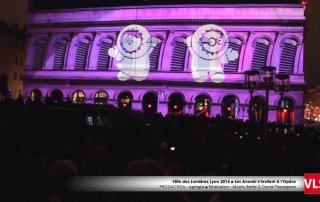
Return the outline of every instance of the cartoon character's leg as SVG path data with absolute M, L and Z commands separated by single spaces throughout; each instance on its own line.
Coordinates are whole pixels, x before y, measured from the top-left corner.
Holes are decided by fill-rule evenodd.
M 197 82 L 204 82 L 208 80 L 208 71 L 193 71 L 192 73 L 193 79 Z
M 225 76 L 224 73 L 217 72 L 209 75 L 211 75 L 211 80 L 215 83 L 220 83 L 224 81 L 225 80 Z
M 220 83 L 224 81 L 225 80 L 225 76 L 219 60 L 217 59 L 218 60 L 213 60 L 212 62 L 212 66 L 210 68 L 210 76 L 212 81 L 216 83 Z
M 142 58 L 136 59 L 136 61 L 133 79 L 137 81 L 141 81 L 146 79 L 148 75 L 150 67 L 148 55 L 147 55 Z
M 126 81 L 126 80 L 130 79 L 130 76 L 126 74 L 124 74 L 121 70 L 118 74 L 118 79 L 122 81 Z
M 210 69 L 210 60 L 205 60 L 201 58 L 193 56 L 192 63 L 192 67 L 191 67 L 193 79 L 197 82 L 204 82 L 208 80 L 208 73 Z

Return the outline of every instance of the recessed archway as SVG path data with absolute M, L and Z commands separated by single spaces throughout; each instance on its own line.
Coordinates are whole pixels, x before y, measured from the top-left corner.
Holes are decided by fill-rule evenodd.
M 129 92 L 121 92 L 118 96 L 117 101 L 117 105 L 119 109 L 132 109 L 132 99 L 133 97 L 131 93 Z
M 278 101 L 277 119 L 278 124 L 279 123 L 286 124 L 293 124 L 294 122 L 294 101 L 291 99 L 287 97 L 285 97 Z
M 33 89 L 30 94 L 31 101 L 37 102 L 41 102 L 42 92 L 38 89 Z
M 79 90 L 75 91 L 72 95 L 72 99 L 73 103 L 82 104 L 85 102 L 85 97 L 86 97 L 85 93 L 81 90 Z
M 63 94 L 61 90 L 57 89 L 55 91 L 54 89 L 51 93 L 51 97 L 53 102 L 55 103 L 59 103 L 63 102 Z
M 260 96 L 253 96 L 250 102 L 249 112 L 249 120 L 254 121 L 259 121 L 263 120 L 264 115 L 265 111 L 264 113 L 265 102 L 266 103 L 264 98 Z
M 157 103 L 158 99 L 157 101 L 157 96 L 155 92 L 148 92 L 146 93 L 145 93 L 142 99 L 142 108 L 145 113 L 156 113 L 157 111 L 158 106 Z
M 169 96 L 168 107 L 168 113 L 171 114 L 181 114 L 183 113 L 184 105 L 184 99 L 182 95 L 178 93 L 174 93 Z
M 107 104 L 108 98 L 109 97 L 107 93 L 108 92 L 102 91 L 97 91 L 99 92 L 95 93 L 94 98 L 94 104 L 98 104 L 102 105 Z
M 239 106 L 239 101 L 237 97 L 232 95 L 226 95 L 222 100 L 221 112 L 221 116 L 227 118 L 234 119 L 238 118 Z
M 198 116 L 201 115 L 211 116 L 210 115 L 210 99 L 207 95 L 201 94 L 196 97 L 194 103 L 195 101 L 194 108 L 194 114 Z

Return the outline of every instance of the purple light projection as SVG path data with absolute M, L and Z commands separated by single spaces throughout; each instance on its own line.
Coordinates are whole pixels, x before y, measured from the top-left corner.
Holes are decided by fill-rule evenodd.
M 32 92 L 37 92 L 42 99 L 59 90 L 65 100 L 80 91 L 84 94 L 84 103 L 95 103 L 97 95 L 104 94 L 108 104 L 118 105 L 118 97 L 123 92 L 127 92 L 133 109 L 141 110 L 144 97 L 149 92 L 155 93 L 154 102 L 146 103 L 146 107 L 151 106 L 163 114 L 167 114 L 170 107 L 176 105 L 186 113 L 196 114 L 197 102 L 207 103 L 207 111 L 202 113 L 213 115 L 222 113 L 224 98 L 230 96 L 236 100 L 235 117 L 247 120 L 250 94 L 242 87 L 244 71 L 264 65 L 277 67 L 277 72 L 289 73 L 293 88 L 284 96 L 293 102 L 292 112 L 286 111 L 293 116 L 295 123 L 301 122 L 303 113 L 303 92 L 299 86 L 304 85 L 303 62 L 304 48 L 303 37 L 305 15 L 302 5 L 196 5 L 128 7 L 84 9 L 55 10 L 30 13 L 28 21 L 29 43 L 25 70 L 24 91 L 25 98 L 30 97 Z M 279 95 L 271 91 L 269 103 L 270 107 L 279 105 Z M 253 97 L 263 101 L 265 93 L 263 88 L 254 93 Z M 181 103 L 170 103 L 169 98 L 173 94 L 181 97 Z M 269 111 L 269 121 L 277 121 L 278 111 Z M 223 51 L 213 59 L 220 49 L 212 45 L 220 44 Z M 216 73 L 220 73 L 217 80 L 210 77 Z M 164 96 L 157 96 L 158 89 L 164 92 Z M 223 38 L 228 42 L 223 45 Z M 210 60 L 205 60 L 209 55 Z M 208 82 L 208 71 L 210 76 Z

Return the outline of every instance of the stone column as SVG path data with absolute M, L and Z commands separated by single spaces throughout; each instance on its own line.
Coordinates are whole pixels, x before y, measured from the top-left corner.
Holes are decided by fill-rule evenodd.
M 27 36 L 27 42 L 28 46 L 27 51 L 25 65 L 25 69 L 32 69 L 33 65 L 33 56 L 34 48 L 33 44 L 34 46 L 34 42 L 36 38 L 36 36 L 35 35 L 31 35 L 31 34 Z
M 216 117 L 216 115 L 221 115 L 221 104 L 217 103 L 213 103 L 212 105 L 211 103 L 211 108 L 210 112 L 211 114 L 209 115 Z
M 159 71 L 170 71 L 171 58 L 172 54 L 172 48 L 171 43 L 175 36 L 175 33 L 170 31 L 169 31 L 166 38 L 164 47 L 163 52 L 163 57 L 161 58 L 162 60 L 162 65 L 159 69 Z
M 97 70 L 97 65 L 99 49 L 99 41 L 101 38 L 101 33 L 94 33 L 93 36 L 93 40 L 92 45 L 88 52 L 88 70 Z
M 67 55 L 66 65 L 65 69 L 69 70 L 73 70 L 74 68 L 75 61 L 76 49 L 77 51 L 76 45 L 75 47 L 78 37 L 78 35 L 76 34 L 70 34 L 70 45 L 68 46 L 66 51 Z
M 44 69 L 47 70 L 52 70 L 53 68 L 53 63 L 55 48 L 55 42 L 57 38 L 58 37 L 54 34 L 50 34 L 48 38 L 48 42 L 47 49 L 45 56 L 45 60 Z
M 168 102 L 166 101 L 160 101 L 158 108 L 158 113 L 160 113 L 165 116 L 168 112 Z
M 142 107 L 142 101 L 140 100 L 132 100 L 132 109 L 135 110 L 143 110 Z
M 277 68 L 277 70 L 275 71 L 279 72 L 280 63 L 280 59 L 281 55 L 282 46 L 281 42 L 284 36 L 284 34 L 280 32 L 281 33 L 277 33 L 276 36 L 275 42 L 273 46 L 272 54 L 270 60 L 270 65 Z
M 254 32 L 250 32 L 248 36 L 248 38 L 247 42 L 245 46 L 244 52 L 243 61 L 239 69 L 243 70 L 242 71 L 242 72 L 247 70 L 251 70 L 251 66 L 252 60 L 254 49 L 254 45 L 253 43 L 256 36 L 256 33 Z
M 304 55 L 304 45 L 301 43 L 299 43 L 297 48 L 295 60 L 294 65 L 294 74 L 303 74 L 304 70 L 303 72 Z

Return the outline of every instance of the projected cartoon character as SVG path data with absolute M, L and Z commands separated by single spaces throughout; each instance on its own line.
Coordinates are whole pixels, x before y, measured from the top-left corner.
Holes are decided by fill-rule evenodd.
M 225 76 L 223 70 L 222 65 L 237 59 L 240 54 L 236 51 L 235 51 L 228 47 L 229 42 L 228 40 L 228 36 L 224 29 L 216 25 L 208 24 L 210 25 L 205 25 L 197 29 L 193 35 L 193 36 L 187 38 L 186 41 L 188 47 L 192 55 L 191 69 L 194 80 L 198 82 L 203 82 L 207 81 L 209 76 L 213 82 L 218 83 L 225 81 Z
M 139 25 L 129 25 L 123 29 L 120 33 L 118 37 L 116 46 L 110 48 L 108 52 L 109 56 L 115 58 L 118 62 L 117 67 L 121 70 L 118 74 L 118 80 L 125 81 L 133 77 L 133 79 L 137 81 L 141 81 L 145 79 L 148 75 L 150 67 L 149 55 L 158 42 L 157 38 L 151 37 L 148 31 L 143 27 Z

